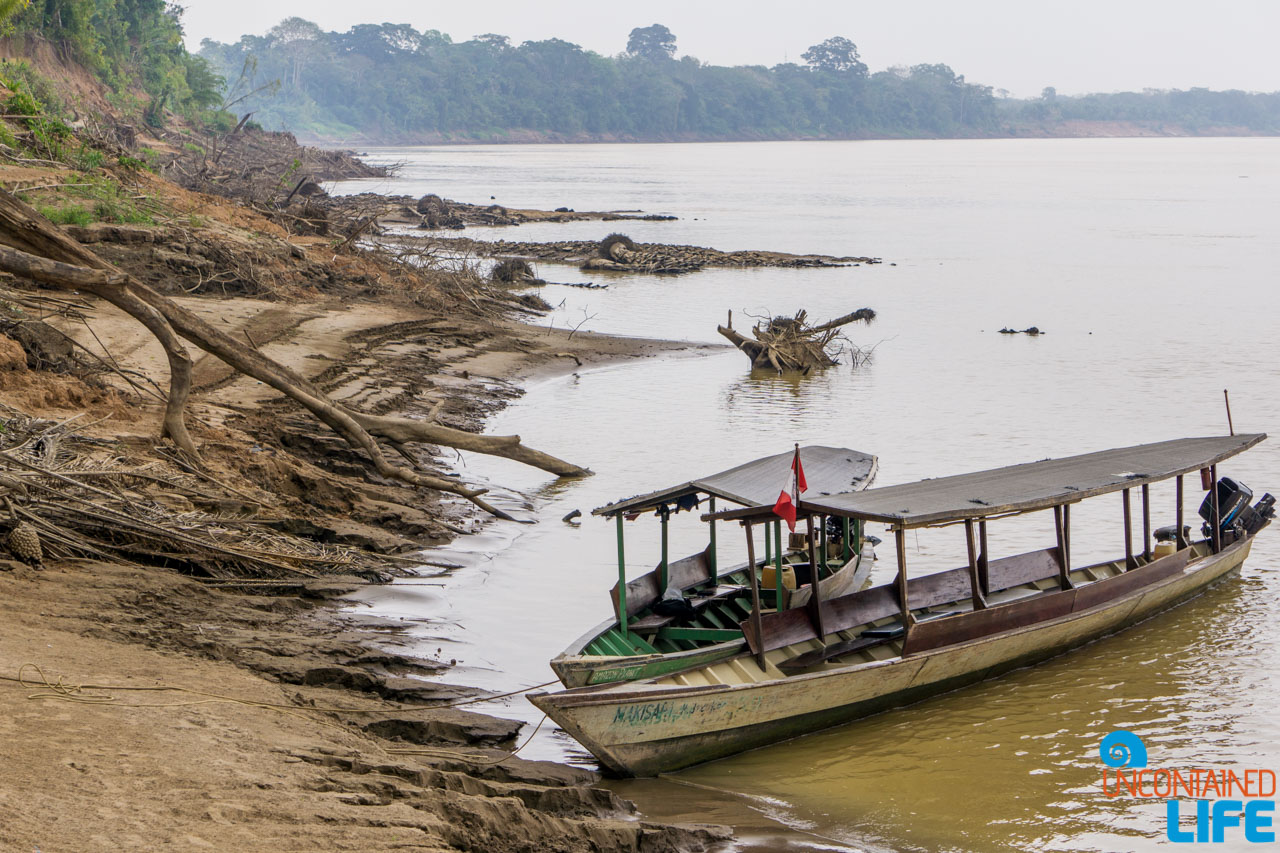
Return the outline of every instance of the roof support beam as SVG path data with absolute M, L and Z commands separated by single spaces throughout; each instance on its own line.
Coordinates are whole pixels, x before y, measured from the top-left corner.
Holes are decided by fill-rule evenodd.
M 898 566 L 897 585 L 901 620 L 905 630 L 909 632 L 914 620 L 909 607 L 906 562 L 906 550 L 905 529 L 898 526 L 895 530 L 895 542 Z
M 763 637 L 760 592 L 759 576 L 756 570 L 754 535 L 751 521 L 744 522 L 746 533 L 750 584 L 752 599 L 752 609 L 751 618 L 757 638 Z M 763 672 L 766 664 L 763 647 L 756 654 L 757 663 Z M 765 524 L 765 538 L 767 544 L 769 536 L 768 524 Z
M 1066 590 L 1074 587 L 1070 577 L 1070 567 L 1066 544 L 1066 532 L 1064 524 L 1064 507 L 1056 506 L 1053 508 L 1055 529 L 1060 567 L 1059 581 L 1061 589 Z
M 983 592 L 979 572 L 978 558 L 975 540 L 974 524 L 972 519 L 965 519 L 964 523 L 969 564 L 969 573 L 973 610 L 985 610 L 988 606 Z
M 1125 547 L 1125 570 L 1130 570 L 1138 566 L 1133 554 L 1131 524 L 1131 498 L 1130 489 L 1126 488 L 1122 491 L 1122 495 Z

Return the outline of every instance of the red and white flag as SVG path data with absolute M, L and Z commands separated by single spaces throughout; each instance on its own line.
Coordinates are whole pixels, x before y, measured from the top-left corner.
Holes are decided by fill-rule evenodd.
M 797 443 L 792 463 L 789 487 L 782 489 L 773 511 L 787 522 L 790 531 L 794 534 L 797 517 L 797 511 L 800 495 L 807 490 L 807 486 Z

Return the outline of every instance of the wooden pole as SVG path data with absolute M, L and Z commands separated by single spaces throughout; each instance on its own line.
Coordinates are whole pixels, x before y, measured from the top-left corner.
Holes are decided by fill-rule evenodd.
M 1152 556 L 1151 547 L 1151 526 L 1150 503 L 1150 493 L 1149 484 L 1142 484 L 1142 499 L 1143 527 L 1144 542 L 1143 547 L 1143 555 L 1146 561 L 1150 561 Z
M 747 521 L 745 525 L 747 543 L 750 584 L 752 597 L 752 611 L 751 618 L 753 627 L 757 640 L 757 646 L 760 650 L 756 655 L 757 662 L 761 669 L 765 669 L 765 662 L 762 639 L 761 607 L 759 579 L 755 567 L 754 533 L 751 522 Z M 768 537 L 768 523 L 765 524 L 766 542 Z
M 808 605 L 810 613 L 810 618 L 818 639 L 822 641 L 826 634 L 823 624 L 821 611 L 818 581 L 818 566 L 813 515 L 808 515 L 806 519 L 807 529 L 807 537 L 810 567 L 810 595 Z
M 906 553 L 905 530 L 900 527 L 895 530 L 895 544 L 897 552 L 898 573 L 897 578 L 897 584 L 901 618 L 904 626 L 904 630 L 909 631 L 911 626 L 914 622 L 909 606 L 908 595 L 908 586 L 906 570 Z
M 619 583 L 619 591 L 618 598 L 620 632 L 625 639 L 627 632 L 626 584 L 623 515 L 620 513 L 615 516 L 617 531 L 617 552 Z
M 764 565 L 771 565 L 773 561 L 772 554 L 772 545 L 773 539 L 771 522 L 765 521 L 764 524 L 765 537 Z
M 1070 570 L 1067 559 L 1063 519 L 1063 506 L 1053 506 L 1054 524 L 1060 563 L 1059 581 L 1061 590 L 1073 589 L 1073 584 L 1070 578 Z
M 668 585 L 669 549 L 668 526 L 670 513 L 665 505 L 659 507 L 658 511 L 660 515 L 661 525 L 661 560 L 659 570 L 659 599 L 666 592 Z
M 709 522 L 709 564 L 710 580 L 714 585 L 718 580 L 718 565 L 716 531 L 716 522 L 713 517 Z M 709 496 L 709 512 L 714 514 L 716 510 L 715 497 Z M 754 556 L 748 561 L 754 577 L 755 567 Z
M 820 520 L 820 563 L 825 570 L 828 566 L 828 541 L 827 516 L 819 516 Z
M 1130 489 L 1127 488 L 1122 491 L 1122 500 L 1124 520 L 1125 554 L 1125 561 L 1126 571 L 1136 567 L 1136 561 L 1133 555 L 1131 536 L 1131 500 Z
M 852 538 L 852 533 L 850 519 L 846 517 L 841 519 L 842 531 L 842 560 L 846 565 L 850 560 L 854 553 Z
M 1187 547 L 1188 543 L 1184 533 L 1184 480 L 1183 475 L 1178 475 L 1176 479 L 1176 543 L 1179 550 Z
M 991 595 L 989 575 L 989 559 L 987 529 L 987 522 L 985 518 L 981 518 L 978 525 L 979 529 L 979 539 L 980 549 L 978 565 L 981 585 L 984 595 Z
M 1071 504 L 1065 504 L 1063 507 L 1063 561 L 1069 573 L 1071 565 L 1071 535 L 1070 512 Z
M 1225 403 L 1230 435 L 1234 437 L 1234 430 L 1230 408 L 1228 390 L 1224 388 L 1224 403 Z
M 1212 520 L 1213 528 L 1211 540 L 1215 554 L 1222 549 L 1220 505 L 1218 494 L 1218 480 L 1215 463 L 1210 468 L 1212 511 Z
M 774 522 L 774 530 L 775 538 L 774 547 L 776 599 L 776 609 L 780 611 L 784 609 L 783 557 L 781 528 L 782 520 Z
M 982 591 L 982 586 L 980 578 L 973 520 L 965 519 L 965 530 L 972 601 L 974 610 L 986 609 L 988 605 Z

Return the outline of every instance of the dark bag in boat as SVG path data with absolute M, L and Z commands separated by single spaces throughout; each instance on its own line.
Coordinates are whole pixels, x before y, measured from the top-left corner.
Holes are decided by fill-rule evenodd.
M 657 615 L 679 619 L 693 617 L 696 613 L 695 608 L 686 600 L 678 590 L 669 589 L 662 599 L 653 605 L 652 610 Z

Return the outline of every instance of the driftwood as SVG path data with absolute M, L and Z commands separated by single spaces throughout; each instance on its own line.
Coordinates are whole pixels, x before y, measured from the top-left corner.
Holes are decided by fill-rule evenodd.
M 185 406 L 191 389 L 192 361 L 181 338 L 214 355 L 239 372 L 263 382 L 298 403 L 367 456 L 370 467 L 383 477 L 462 496 L 493 515 L 508 517 L 480 498 L 487 490 L 470 488 L 453 480 L 389 463 L 375 436 L 391 445 L 422 442 L 510 458 L 561 476 L 580 476 L 589 473 L 583 468 L 522 444 L 519 436 L 485 436 L 422 421 L 362 413 L 337 404 L 304 377 L 218 329 L 151 288 L 98 257 L 9 192 L 0 192 L 0 269 L 64 290 L 89 292 L 109 302 L 141 322 L 164 347 L 170 366 L 170 382 L 162 432 L 197 463 L 200 457 L 185 424 Z
M 780 373 L 791 371 L 807 373 L 814 369 L 837 364 L 836 358 L 845 343 L 840 328 L 855 322 L 870 323 L 876 316 L 872 309 L 862 308 L 857 311 L 815 326 L 807 325 L 807 312 L 801 309 L 793 317 L 777 316 L 755 325 L 751 339 L 732 329 L 732 312 L 728 317 L 728 326 L 717 326 L 717 331 L 742 351 L 751 359 L 753 368 L 770 369 Z
M 213 578 L 317 578 L 323 575 L 354 575 L 371 579 L 385 579 L 385 559 L 348 548 L 325 545 L 276 531 L 255 519 L 229 518 L 216 510 L 231 496 L 214 480 L 177 471 L 157 459 L 139 465 L 137 459 L 119 457 L 112 442 L 81 435 L 73 428 L 80 415 L 60 422 L 36 418 L 0 404 L 0 495 L 9 525 L 30 524 L 46 554 L 59 559 L 82 557 L 174 566 L 187 573 Z

